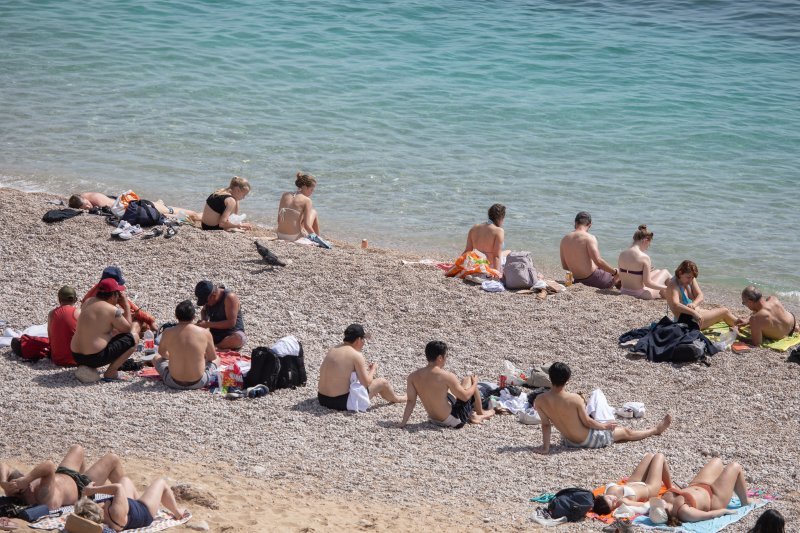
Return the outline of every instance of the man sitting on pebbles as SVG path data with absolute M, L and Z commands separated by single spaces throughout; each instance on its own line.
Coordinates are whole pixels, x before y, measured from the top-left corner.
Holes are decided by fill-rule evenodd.
M 28 505 L 46 505 L 52 510 L 75 503 L 81 496 L 85 487 L 91 483 L 101 484 L 107 482 L 116 483 L 126 475 L 118 455 L 108 453 L 86 470 L 84 449 L 79 445 L 72 445 L 58 467 L 51 461 L 42 462 L 25 475 L 0 463 L 0 485 L 7 496 L 22 498 Z
M 176 326 L 165 329 L 162 335 L 158 350 L 159 355 L 153 360 L 153 364 L 166 386 L 180 390 L 191 390 L 205 387 L 217 370 L 218 360 L 210 331 L 193 324 L 195 316 L 195 306 L 189 299 L 178 304 L 175 310 L 175 316 L 179 322 Z
M 447 358 L 447 345 L 442 341 L 431 341 L 426 345 L 425 354 L 428 365 L 409 374 L 407 381 L 408 402 L 400 426 L 405 427 L 415 407 L 418 394 L 431 421 L 435 424 L 458 429 L 468 423 L 479 424 L 495 415 L 494 410 L 483 410 L 479 391 L 477 387 L 478 382 L 475 374 L 460 381 L 455 374 L 443 369 Z
M 211 281 L 203 280 L 195 286 L 195 294 L 198 306 L 202 306 L 201 319 L 197 324 L 200 328 L 206 328 L 210 330 L 216 348 L 223 350 L 238 350 L 246 343 L 246 337 L 244 331 L 244 326 L 239 297 L 222 286 L 215 286 Z
M 603 448 L 615 442 L 636 441 L 655 435 L 659 435 L 668 428 L 672 420 L 668 413 L 656 427 L 645 430 L 635 430 L 617 426 L 615 422 L 601 423 L 588 416 L 583 398 L 579 394 L 565 392 L 565 386 L 571 375 L 571 371 L 567 364 L 558 361 L 550 366 L 549 375 L 553 389 L 536 397 L 535 407 L 541 419 L 543 445 L 539 453 L 549 454 L 552 424 L 561 432 L 565 446 L 580 448 Z
M 97 285 L 98 291 L 94 297 L 90 298 L 83 304 L 71 345 L 73 358 L 79 367 L 76 372 L 76 377 L 83 382 L 92 382 L 100 379 L 94 369 L 109 365 L 103 376 L 103 381 L 122 381 L 119 377 L 119 369 L 135 350 L 139 337 L 140 325 L 132 320 L 130 306 L 123 292 L 125 287 L 112 278 L 105 278 Z
M 760 345 L 764 339 L 779 340 L 792 335 L 800 331 L 800 327 L 795 316 L 785 309 L 776 296 L 763 297 L 762 293 L 756 287 L 749 285 L 742 292 L 742 302 L 752 313 L 748 319 L 741 319 L 737 322 L 737 326 L 749 325 L 751 334 L 750 343 L 756 346 Z
M 406 396 L 398 396 L 386 378 L 374 378 L 377 368 L 377 363 L 367 364 L 361 352 L 367 335 L 360 324 L 351 324 L 346 328 L 342 343 L 328 351 L 321 364 L 318 388 L 318 400 L 322 406 L 341 411 L 366 411 L 372 398 L 379 394 L 387 401 L 393 403 L 401 403 L 406 401 Z
M 581 283 L 588 286 L 603 289 L 607 289 L 613 286 L 618 280 L 618 271 L 601 257 L 598 245 L 597 238 L 588 232 L 592 225 L 592 219 L 590 213 L 582 211 L 575 216 L 574 230 L 562 238 L 560 245 L 560 254 L 562 267 L 572 272 L 576 283 Z

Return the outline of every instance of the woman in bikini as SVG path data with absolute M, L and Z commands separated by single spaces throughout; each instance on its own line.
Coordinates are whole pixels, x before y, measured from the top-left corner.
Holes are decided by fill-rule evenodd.
M 236 223 L 230 222 L 229 217 L 234 214 L 238 214 L 240 201 L 244 199 L 251 190 L 250 184 L 246 179 L 234 175 L 228 187 L 212 193 L 207 199 L 201 217 L 201 226 L 203 230 L 216 230 L 251 229 L 251 225 L 247 223 Z
M 603 494 L 595 497 L 593 511 L 600 515 L 608 514 L 622 504 L 631 505 L 639 505 L 653 497 L 657 497 L 661 489 L 662 485 L 669 488 L 672 484 L 668 466 L 662 453 L 653 454 L 648 452 L 642 459 L 624 485 L 613 483 L 608 484 Z
M 286 192 L 281 196 L 278 214 L 278 223 L 276 231 L 278 239 L 293 242 L 305 236 L 310 240 L 321 246 L 328 248 L 331 246 L 319 237 L 320 231 L 318 215 L 312 204 L 311 197 L 315 189 L 317 182 L 315 177 L 309 174 L 298 172 L 296 176 L 295 184 L 298 189 L 294 192 Z
M 651 521 L 656 524 L 664 524 L 671 518 L 684 522 L 696 522 L 715 518 L 728 514 L 733 514 L 737 511 L 727 508 L 734 491 L 739 498 L 742 506 L 749 504 L 745 479 L 742 466 L 735 462 L 724 466 L 720 458 L 714 458 L 704 466 L 686 488 L 671 487 L 661 498 L 651 498 L 649 516 Z
M 179 509 L 173 492 L 164 478 L 156 479 L 140 496 L 131 480 L 127 477 L 123 476 L 118 483 L 98 486 L 90 485 L 84 489 L 83 495 L 91 498 L 97 493 L 113 495 L 111 502 L 104 502 L 102 507 L 88 498 L 80 500 L 76 506 L 76 514 L 97 523 L 103 523 L 115 531 L 121 531 L 146 527 L 150 526 L 162 505 L 177 519 L 182 518 L 186 512 Z
M 698 284 L 697 279 L 699 272 L 695 263 L 686 259 L 677 267 L 674 277 L 667 281 L 666 297 L 669 307 L 676 319 L 682 314 L 688 314 L 695 318 L 702 330 L 720 321 L 724 321 L 729 327 L 734 327 L 738 319 L 725 307 L 710 309 L 701 309 L 700 305 L 704 300 L 704 295 Z
M 646 225 L 640 225 L 633 237 L 633 242 L 631 246 L 620 254 L 618 260 L 618 269 L 621 282 L 621 294 L 628 295 L 645 300 L 664 298 L 666 289 L 666 283 L 670 276 L 669 272 L 665 269 L 657 270 L 651 270 L 651 261 L 646 252 L 650 247 L 654 234 L 648 230 Z

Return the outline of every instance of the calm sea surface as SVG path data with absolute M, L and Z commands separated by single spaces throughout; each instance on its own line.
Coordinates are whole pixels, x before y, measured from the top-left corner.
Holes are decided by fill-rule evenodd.
M 604 255 L 614 263 L 640 222 L 656 232 L 651 253 L 655 266 L 673 268 L 685 257 L 697 261 L 703 282 L 738 288 L 749 280 L 797 299 L 800 290 L 798 220 L 800 169 L 800 3 L 772 1 L 358 1 L 206 1 L 91 2 L 10 0 L 0 3 L 0 184 L 65 194 L 83 190 L 119 191 L 130 187 L 146 197 L 199 209 L 205 196 L 237 174 L 250 178 L 255 190 L 242 206 L 252 219 L 273 225 L 279 192 L 292 189 L 294 172 L 305 170 L 321 179 L 314 198 L 326 233 L 355 242 L 365 237 L 378 246 L 459 253 L 469 224 L 485 220 L 487 206 L 498 201 L 508 205 L 507 248 L 531 250 L 539 262 L 556 263 L 558 242 L 578 210 L 590 210 Z

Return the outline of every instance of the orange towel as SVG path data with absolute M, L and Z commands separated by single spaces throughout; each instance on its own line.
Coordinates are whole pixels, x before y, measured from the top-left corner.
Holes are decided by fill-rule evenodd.
M 454 263 L 454 265 L 444 274 L 448 277 L 456 277 L 463 279 L 470 275 L 484 275 L 500 279 L 502 277 L 501 273 L 495 269 L 491 268 L 485 255 L 479 251 L 475 250 L 463 253 Z
M 237 352 L 233 351 L 217 351 L 217 356 L 219 357 L 221 365 L 232 365 L 238 361 L 250 360 L 250 356 L 241 355 Z M 148 378 L 160 379 L 160 376 L 154 367 L 148 367 L 138 372 L 137 376 Z
M 603 515 L 598 514 L 590 511 L 587 515 L 588 518 L 592 518 L 609 524 L 613 523 L 615 519 L 611 513 Z M 603 495 L 605 491 L 605 485 L 602 485 L 593 490 L 593 494 L 596 496 Z M 668 489 L 662 484 L 661 488 L 658 494 L 659 497 L 664 494 Z M 624 478 L 618 481 L 618 485 L 623 485 L 627 482 L 627 478 Z

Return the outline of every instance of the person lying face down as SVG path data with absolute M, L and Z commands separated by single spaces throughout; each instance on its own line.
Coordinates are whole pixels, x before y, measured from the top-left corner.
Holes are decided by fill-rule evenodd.
M 468 423 L 479 424 L 495 415 L 493 409 L 484 410 L 482 406 L 477 377 L 473 375 L 459 380 L 455 374 L 443 369 L 447 359 L 447 345 L 442 341 L 431 341 L 426 345 L 425 354 L 427 365 L 411 373 L 407 380 L 407 388 L 408 402 L 400 426 L 405 427 L 415 407 L 417 396 L 420 398 L 431 422 L 435 424 L 458 429 Z
M 68 206 L 75 209 L 89 210 L 94 207 L 111 207 L 114 203 L 114 199 L 100 192 L 87 192 L 79 194 L 75 194 L 69 197 L 68 202 Z

